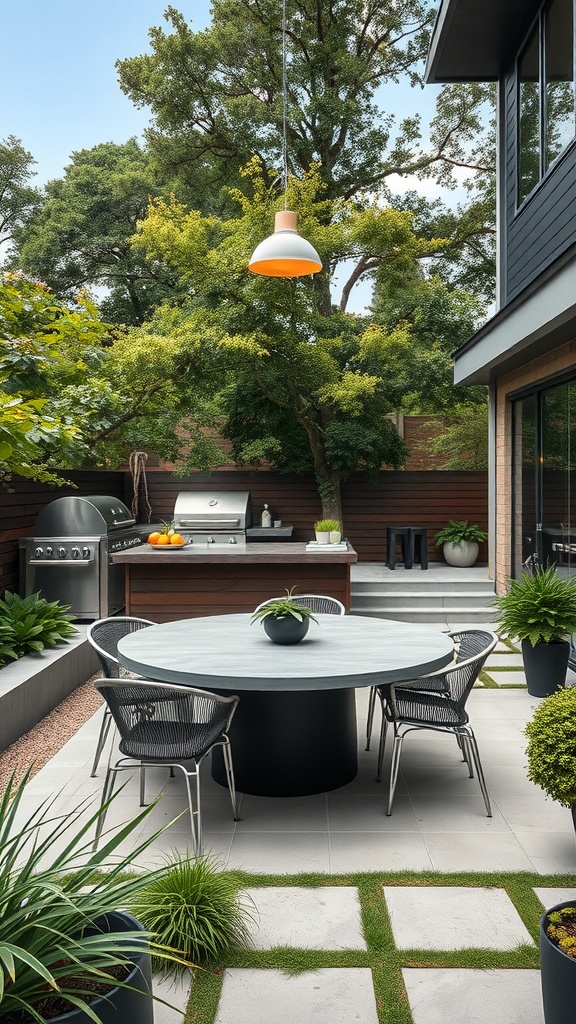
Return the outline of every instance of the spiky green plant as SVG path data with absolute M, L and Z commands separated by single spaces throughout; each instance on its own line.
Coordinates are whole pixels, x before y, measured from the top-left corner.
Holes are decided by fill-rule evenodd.
M 229 875 L 219 870 L 215 862 L 206 856 L 190 860 L 175 853 L 168 863 L 166 873 L 152 882 L 131 901 L 130 909 L 160 945 L 179 948 L 186 958 L 200 965 L 216 964 L 229 951 L 245 945 L 249 942 L 248 922 L 251 906 L 246 895 L 238 894 L 237 886 Z M 153 959 L 154 969 L 167 974 L 180 973 L 183 969 L 178 963 Z
M 5 662 L 7 658 L 17 659 L 29 653 L 37 653 L 65 641 L 78 631 L 72 623 L 73 616 L 67 613 L 70 606 L 64 605 L 57 601 L 49 602 L 38 593 L 22 598 L 17 594 L 5 592 L 4 597 L 0 602 L 0 664 Z
M 495 603 L 500 613 L 499 627 L 504 636 L 521 640 L 529 640 L 533 647 L 538 643 L 560 643 L 576 630 L 576 579 L 566 579 L 559 576 L 554 565 L 546 569 L 540 569 L 533 574 L 524 572 L 519 579 L 510 581 L 508 593 L 496 597 Z
M 292 616 L 300 622 L 307 618 L 317 622 L 310 608 L 300 604 L 293 600 L 293 594 L 294 586 L 290 590 L 286 589 L 286 596 L 269 601 L 253 613 L 251 622 L 261 621 L 270 616 L 277 618 Z
M 316 532 L 337 532 L 341 530 L 341 525 L 339 521 L 335 519 L 325 519 L 314 522 L 314 528 Z
M 100 810 L 86 817 L 87 800 L 63 814 L 54 813 L 54 797 L 47 800 L 25 818 L 24 799 L 29 772 L 18 784 L 13 775 L 0 799 L 0 1020 L 33 1020 L 41 1024 L 56 1013 L 49 1013 L 50 996 L 66 999 L 70 1009 L 78 1006 L 97 1024 L 101 1021 L 89 1003 L 95 998 L 94 981 L 112 986 L 123 985 L 109 971 L 118 964 L 131 964 L 131 954 L 141 955 L 146 932 L 102 930 L 102 918 L 116 910 L 126 907 L 140 890 L 165 875 L 167 868 L 126 876 L 127 870 L 160 832 L 146 838 L 128 857 L 117 854 L 120 844 L 137 829 L 153 805 L 138 813 L 129 823 L 105 833 L 100 850 L 93 852 L 93 837 Z M 178 952 L 151 945 L 156 957 L 177 957 Z
M 565 687 L 548 696 L 537 707 L 532 718 L 525 727 L 525 734 L 528 739 L 527 751 L 528 765 L 527 774 L 530 781 L 539 786 L 554 800 L 566 807 L 571 807 L 576 801 L 576 688 Z

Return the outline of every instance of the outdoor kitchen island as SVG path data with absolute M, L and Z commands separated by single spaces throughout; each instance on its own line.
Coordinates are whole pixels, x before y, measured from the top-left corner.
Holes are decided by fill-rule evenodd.
M 283 595 L 286 589 L 294 587 L 297 594 L 313 593 L 333 596 L 342 602 L 348 612 L 350 605 L 350 565 L 357 562 L 357 553 L 351 548 L 335 547 L 335 551 L 307 552 L 305 543 L 288 542 L 228 545 L 188 544 L 181 549 L 155 548 L 147 545 L 114 554 L 113 561 L 125 566 L 126 614 L 164 622 L 208 615 L 249 612 L 266 599 Z

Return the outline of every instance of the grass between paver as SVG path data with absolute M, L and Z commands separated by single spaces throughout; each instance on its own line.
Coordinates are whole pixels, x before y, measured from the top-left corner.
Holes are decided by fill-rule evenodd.
M 218 1006 L 225 968 L 279 969 L 292 974 L 324 968 L 369 968 L 372 972 L 379 1024 L 412 1024 L 413 1020 L 401 972 L 405 968 L 539 969 L 538 934 L 542 905 L 533 891 L 534 887 L 576 887 L 576 875 L 542 875 L 534 873 L 488 872 L 484 873 L 388 872 L 356 873 L 341 875 L 311 874 L 285 875 L 255 875 L 239 872 L 228 872 L 240 889 L 266 887 L 287 887 L 354 886 L 358 891 L 367 950 L 324 951 L 282 947 L 266 950 L 247 949 L 235 952 L 215 970 L 196 972 L 184 1024 L 213 1024 Z M 471 948 L 452 951 L 409 950 L 396 948 L 382 886 L 442 886 L 497 887 L 505 890 L 536 945 L 523 944 L 512 950 L 500 950 Z

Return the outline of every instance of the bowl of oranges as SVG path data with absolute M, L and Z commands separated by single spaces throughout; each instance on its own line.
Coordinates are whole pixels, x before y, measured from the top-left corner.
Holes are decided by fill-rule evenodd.
M 147 540 L 148 545 L 155 550 L 166 552 L 183 548 L 187 543 L 184 537 L 173 528 L 171 524 L 165 524 L 165 528 L 160 531 L 155 531 L 148 535 Z

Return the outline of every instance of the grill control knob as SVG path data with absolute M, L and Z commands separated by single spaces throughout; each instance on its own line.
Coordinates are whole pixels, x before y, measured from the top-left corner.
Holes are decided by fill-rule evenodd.
M 35 550 L 34 555 L 35 558 L 41 558 L 43 554 L 44 553 L 42 548 L 38 546 Z
M 236 544 L 236 540 L 234 537 L 230 537 L 228 541 L 229 544 Z
M 77 547 L 72 547 L 71 552 L 72 559 L 73 558 L 79 558 L 80 556 L 80 549 Z
M 214 543 L 214 540 L 212 536 L 209 536 L 207 539 L 207 543 L 211 544 Z
M 82 550 L 82 557 L 87 560 L 90 556 L 90 548 L 88 547 L 83 547 Z
M 62 559 L 66 557 L 67 552 L 65 547 L 62 546 L 58 548 L 58 557 Z
M 47 546 L 46 549 L 46 556 L 50 557 L 53 553 L 53 549 L 52 546 Z

